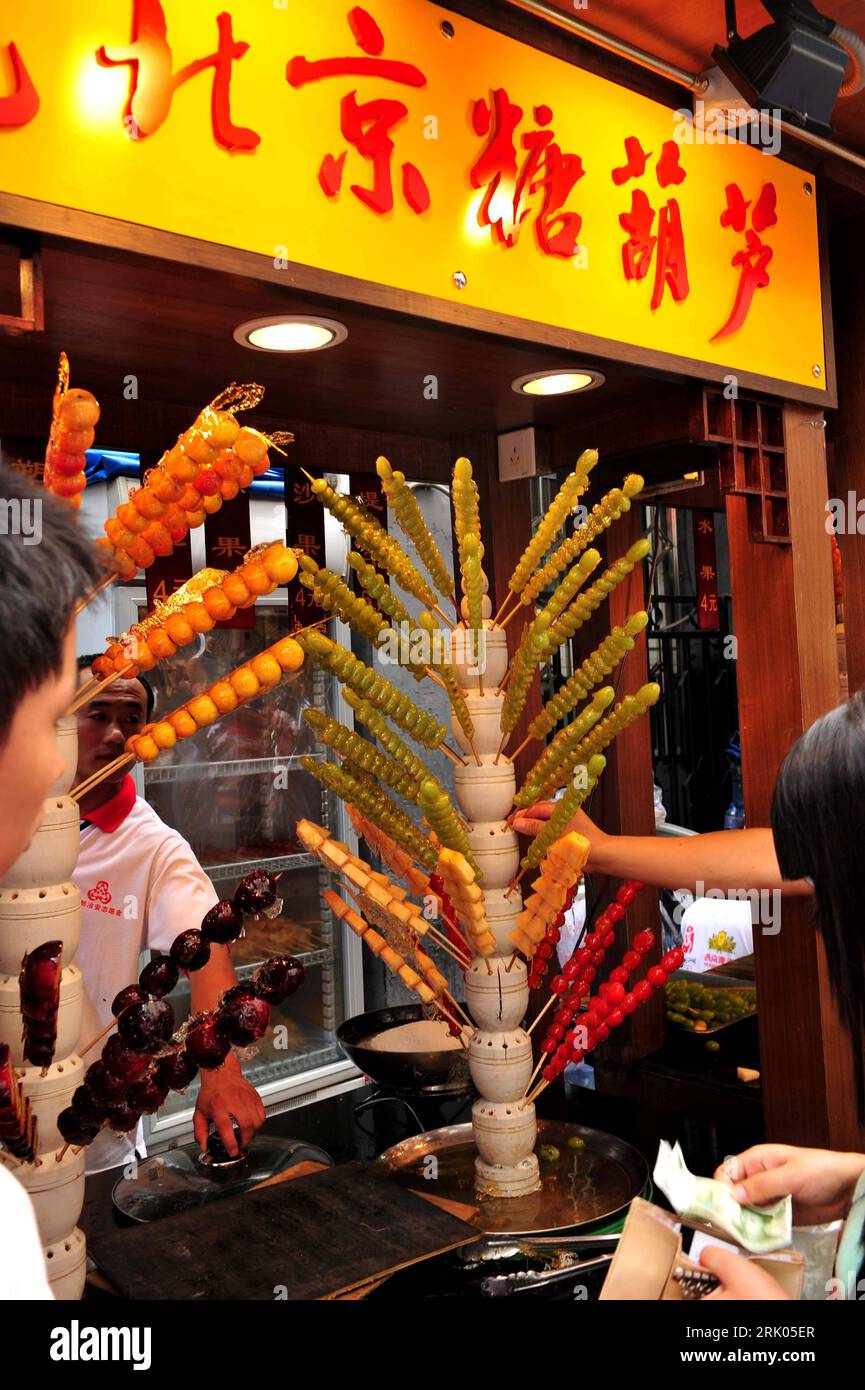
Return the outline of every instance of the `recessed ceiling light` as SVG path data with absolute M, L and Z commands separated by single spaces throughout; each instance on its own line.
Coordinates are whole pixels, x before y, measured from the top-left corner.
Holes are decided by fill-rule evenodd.
M 599 372 L 587 369 L 577 369 L 566 371 L 555 369 L 550 371 L 528 374 L 513 381 L 512 389 L 519 393 L 540 396 L 551 396 L 562 395 L 595 388 L 603 384 L 606 378 Z
M 313 316 L 294 316 L 290 318 L 276 317 L 260 318 L 243 323 L 234 330 L 234 339 L 243 346 L 261 351 L 284 353 L 316 351 L 336 345 L 347 338 L 347 330 L 344 325 L 334 320 Z

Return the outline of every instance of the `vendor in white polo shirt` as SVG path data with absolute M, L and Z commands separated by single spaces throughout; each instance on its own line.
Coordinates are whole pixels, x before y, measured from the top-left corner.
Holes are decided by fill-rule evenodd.
M 80 853 L 74 877 L 81 894 L 81 940 L 76 959 L 83 973 L 85 1000 L 82 1047 L 112 1020 L 111 1004 L 118 991 L 138 980 L 140 952 L 149 949 L 167 953 L 180 930 L 198 926 L 218 896 L 185 839 L 162 821 L 146 801 L 137 796 L 132 777 L 122 771 L 108 776 L 80 802 L 82 821 Z M 78 764 L 76 784 L 116 758 L 130 735 L 138 733 L 153 711 L 153 691 L 143 679 L 118 680 L 84 706 L 78 715 Z M 258 1092 L 242 1077 L 239 1063 L 231 1052 L 220 1069 L 200 1073 L 200 1090 L 194 1116 L 195 1140 L 204 1148 L 212 1121 L 231 1154 L 237 1150 L 232 1124 L 233 1118 L 246 1144 L 266 1117 Z M 237 983 L 227 947 L 213 943 L 208 964 L 190 975 L 192 1011 L 212 1010 L 222 992 Z M 88 1171 L 96 1172 L 125 1163 L 142 1147 L 141 1136 L 116 1135 L 105 1129 L 87 1150 Z M 81 657 L 78 662 L 82 680 L 88 678 L 92 657 Z

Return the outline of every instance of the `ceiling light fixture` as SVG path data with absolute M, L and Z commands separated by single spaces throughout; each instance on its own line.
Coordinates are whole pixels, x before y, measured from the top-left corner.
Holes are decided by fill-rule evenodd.
M 593 389 L 604 384 L 605 378 L 602 373 L 585 368 L 576 368 L 565 371 L 559 368 L 543 372 L 535 372 L 520 377 L 512 382 L 512 388 L 516 393 L 538 396 L 558 396 Z
M 345 326 L 337 321 L 315 316 L 293 316 L 289 318 L 271 316 L 248 321 L 238 326 L 232 335 L 236 341 L 245 347 L 260 351 L 280 353 L 313 352 L 334 346 L 348 338 L 348 332 Z

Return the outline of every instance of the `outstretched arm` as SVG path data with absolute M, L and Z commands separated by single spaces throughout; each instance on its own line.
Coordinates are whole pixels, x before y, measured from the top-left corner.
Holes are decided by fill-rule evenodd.
M 621 878 L 631 878 L 660 887 L 694 892 L 699 882 L 703 894 L 708 890 L 780 889 L 784 894 L 811 894 L 811 886 L 803 880 L 791 881 L 782 879 L 770 829 L 757 828 L 680 837 L 608 835 L 583 812 L 578 812 L 567 828 L 586 836 L 591 845 L 587 866 L 590 871 Z M 515 816 L 514 827 L 520 833 L 535 835 L 552 813 L 556 802 L 543 802 Z

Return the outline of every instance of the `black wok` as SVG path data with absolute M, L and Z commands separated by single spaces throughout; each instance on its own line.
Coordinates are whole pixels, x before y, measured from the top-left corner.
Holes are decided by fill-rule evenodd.
M 337 1030 L 337 1038 L 343 1050 L 352 1062 L 376 1084 L 408 1094 L 466 1093 L 472 1089 L 466 1054 L 462 1048 L 443 1051 L 413 1052 L 384 1052 L 361 1046 L 362 1041 L 395 1027 L 425 1019 L 421 1004 L 408 1004 L 365 1013 L 345 1021 Z

